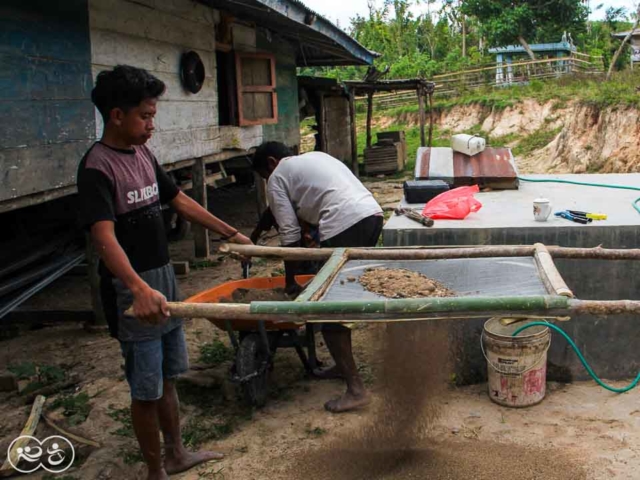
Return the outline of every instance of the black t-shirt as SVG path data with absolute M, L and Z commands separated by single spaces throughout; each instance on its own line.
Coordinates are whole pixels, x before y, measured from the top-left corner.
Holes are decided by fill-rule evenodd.
M 77 179 L 80 220 L 83 227 L 90 228 L 95 222 L 107 220 L 114 222 L 116 237 L 136 272 L 143 272 L 164 266 L 169 262 L 168 246 L 161 206 L 173 200 L 179 192 L 178 188 L 162 168 L 147 146 L 137 146 L 130 150 L 115 149 L 97 141 L 89 150 L 80 162 Z

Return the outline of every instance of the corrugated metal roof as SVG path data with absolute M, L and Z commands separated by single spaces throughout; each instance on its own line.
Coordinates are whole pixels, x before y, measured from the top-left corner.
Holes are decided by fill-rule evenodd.
M 558 42 L 556 43 L 533 44 L 529 45 L 532 51 L 537 52 L 560 51 L 564 51 L 569 52 L 578 50 L 577 48 L 568 42 Z M 490 48 L 488 53 L 526 53 L 526 51 L 522 45 L 510 45 L 509 46 Z
M 350 36 L 324 17 L 318 14 L 308 7 L 300 0 L 199 0 L 200 2 L 211 6 L 217 9 L 227 11 L 243 20 L 253 22 L 257 25 L 264 27 L 293 43 L 297 50 L 297 66 L 363 65 L 371 65 L 378 54 L 367 49 Z
M 623 32 L 618 32 L 611 35 L 618 38 L 625 38 L 630 32 L 631 31 L 627 31 Z M 633 31 L 633 36 L 640 36 L 640 29 L 637 29 Z
M 436 147 L 418 149 L 416 162 L 415 175 L 416 180 L 443 180 L 454 187 L 474 185 L 499 189 L 517 189 L 518 185 L 516 165 L 509 148 L 495 148 L 487 147 L 484 151 L 472 156 L 468 156 L 459 152 L 455 152 L 450 148 Z

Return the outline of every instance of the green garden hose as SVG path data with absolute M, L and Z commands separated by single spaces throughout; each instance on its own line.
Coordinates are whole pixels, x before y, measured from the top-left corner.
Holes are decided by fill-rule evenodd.
M 538 183 L 560 183 L 583 186 L 618 189 L 625 190 L 640 191 L 640 187 L 636 187 L 623 185 L 610 184 L 588 183 L 569 180 L 555 179 L 535 179 L 517 176 L 518 180 L 527 182 Z M 632 204 L 633 208 L 640 214 L 640 206 L 637 205 L 640 201 L 640 198 L 637 198 Z
M 545 322 L 532 322 L 516 330 L 513 334 L 514 337 L 526 329 L 536 326 L 544 326 L 552 329 L 561 334 L 567 341 L 578 356 L 582 364 L 593 379 L 602 387 L 614 393 L 624 393 L 636 387 L 640 380 L 640 373 L 631 384 L 623 388 L 618 388 L 607 385 L 595 374 L 585 359 L 575 343 L 563 330 L 555 325 Z

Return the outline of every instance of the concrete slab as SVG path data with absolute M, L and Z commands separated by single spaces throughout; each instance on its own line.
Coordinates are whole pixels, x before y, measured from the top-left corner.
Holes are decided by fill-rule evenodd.
M 385 234 L 394 230 L 411 230 L 485 229 L 519 228 L 524 229 L 555 229 L 610 228 L 614 226 L 640 226 L 640 215 L 631 205 L 632 201 L 640 196 L 640 192 L 551 183 L 540 183 L 520 182 L 520 190 L 495 191 L 477 194 L 476 197 L 484 206 L 479 212 L 470 215 L 464 220 L 440 220 L 430 229 L 421 226 L 405 217 L 393 216 L 384 227 Z M 608 221 L 596 222 L 585 226 L 552 216 L 547 222 L 536 222 L 533 217 L 533 200 L 539 197 L 546 197 L 551 201 L 554 211 L 569 209 L 605 213 L 609 216 Z M 594 183 L 606 183 L 640 188 L 640 174 L 599 174 L 597 175 L 528 175 L 527 178 L 538 179 L 556 179 Z M 417 208 L 424 205 L 410 204 L 410 207 Z
M 562 184 L 522 182 L 519 191 L 496 191 L 478 194 L 476 198 L 484 204 L 481 210 L 460 221 L 440 220 L 430 229 L 403 217 L 393 216 L 383 228 L 383 241 L 385 246 L 439 245 L 509 245 L 541 243 L 571 247 L 640 248 L 640 215 L 632 206 L 632 202 L 640 196 L 640 192 Z M 640 368 L 635 340 L 640 332 L 640 323 L 637 317 L 629 315 L 602 317 L 580 315 L 561 326 L 575 340 L 596 372 L 605 378 L 618 378 L 635 377 Z M 579 298 L 607 300 L 620 299 L 640 299 L 640 262 L 588 260 L 556 260 L 556 264 L 568 285 Z M 482 330 L 483 319 L 451 323 L 451 337 L 457 339 L 461 351 L 457 354 L 458 364 L 456 368 L 459 378 L 469 381 L 482 380 L 487 370 L 479 345 L 479 337 Z M 563 339 L 555 337 L 549 353 L 549 379 L 564 381 L 587 377 L 576 356 Z M 533 218 L 533 199 L 543 195 L 552 202 L 554 211 L 569 209 L 607 213 L 609 220 L 583 225 L 551 216 L 547 222 L 536 222 Z M 558 179 L 594 183 L 602 183 L 640 187 L 640 174 L 591 175 L 529 175 L 535 179 Z

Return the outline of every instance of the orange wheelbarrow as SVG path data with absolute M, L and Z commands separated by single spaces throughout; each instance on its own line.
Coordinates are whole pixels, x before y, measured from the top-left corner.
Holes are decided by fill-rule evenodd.
M 268 321 L 234 320 L 210 320 L 214 325 L 227 333 L 235 352 L 235 360 L 230 373 L 230 380 L 239 385 L 244 399 L 248 404 L 258 407 L 264 406 L 268 398 L 269 376 L 273 368 L 273 358 L 278 348 L 294 348 L 308 374 L 313 375 L 313 371 L 320 365 L 316 357 L 314 329 L 313 324 L 279 323 Z M 185 301 L 189 303 L 217 303 L 224 299 L 229 299 L 237 289 L 273 289 L 285 287 L 285 277 L 271 277 L 269 278 L 256 278 L 227 282 L 193 296 Z M 297 282 L 304 287 L 314 275 L 296 276 Z M 306 354 L 303 346 L 308 350 Z

